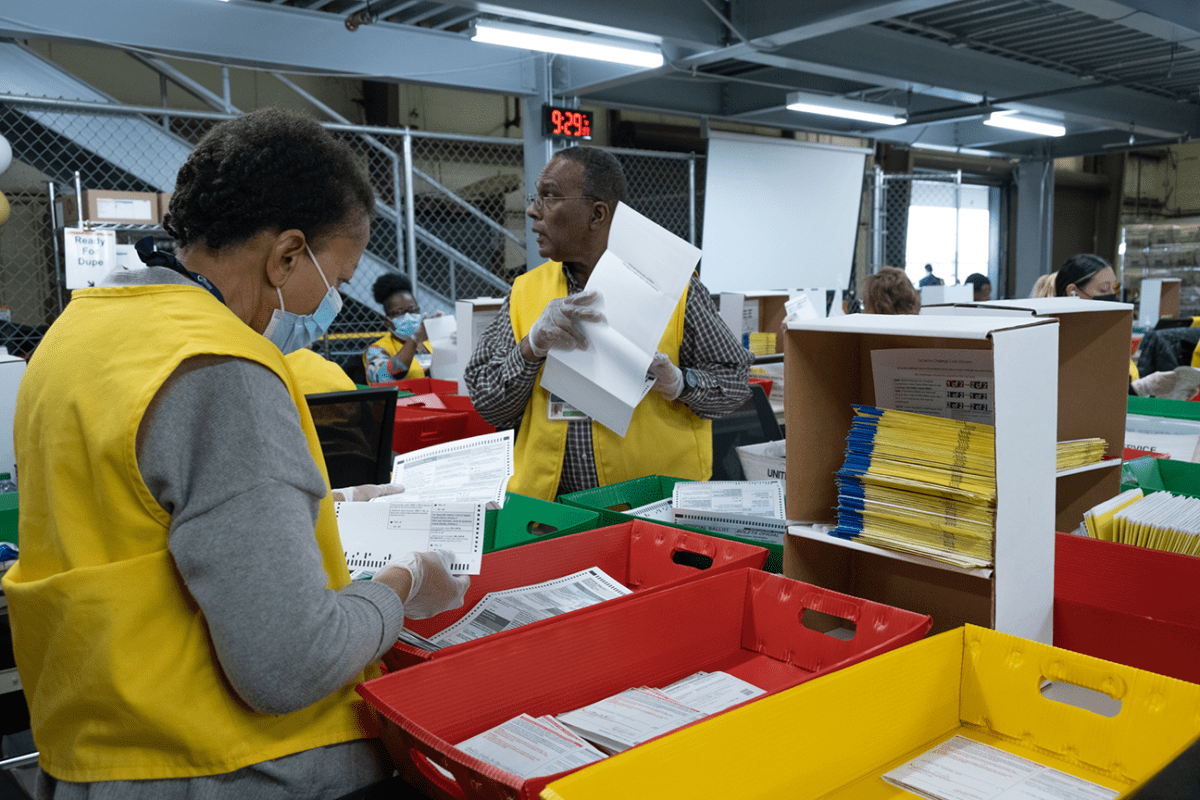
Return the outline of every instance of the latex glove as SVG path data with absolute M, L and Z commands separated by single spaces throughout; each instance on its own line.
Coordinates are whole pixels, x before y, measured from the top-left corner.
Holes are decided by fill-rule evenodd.
M 594 290 L 586 290 L 576 294 L 551 300 L 531 328 L 528 337 L 530 348 L 538 359 L 545 358 L 551 348 L 566 350 L 586 349 L 588 344 L 576 321 L 587 321 L 598 322 L 603 320 L 603 314 L 593 306 L 600 300 L 600 294 Z
M 470 582 L 469 576 L 454 576 L 450 571 L 453 555 L 450 551 L 440 550 L 431 552 L 409 553 L 393 562 L 376 574 L 373 580 L 393 586 L 394 571 L 400 569 L 407 570 L 411 577 L 411 586 L 406 597 L 402 597 L 405 617 L 412 619 L 426 619 L 443 612 L 461 607 Z
M 359 502 L 372 500 L 376 498 L 400 493 L 404 491 L 404 486 L 397 484 L 382 484 L 380 485 L 363 485 L 332 490 L 333 501 Z
M 652 389 L 661 392 L 667 401 L 674 401 L 684 389 L 684 378 L 682 370 L 670 361 L 669 357 L 663 353 L 656 352 L 648 371 L 647 376 L 656 379 Z
M 1200 370 L 1189 366 L 1181 366 L 1170 372 L 1162 371 L 1156 372 L 1132 382 L 1133 391 L 1140 396 L 1184 400 L 1190 400 L 1200 389 Z

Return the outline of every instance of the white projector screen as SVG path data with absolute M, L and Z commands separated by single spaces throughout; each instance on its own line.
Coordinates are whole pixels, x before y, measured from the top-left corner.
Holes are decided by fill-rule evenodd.
M 709 291 L 754 291 L 800 287 L 843 289 L 848 285 L 857 231 L 867 149 L 816 144 L 711 131 L 707 158 L 701 275 Z

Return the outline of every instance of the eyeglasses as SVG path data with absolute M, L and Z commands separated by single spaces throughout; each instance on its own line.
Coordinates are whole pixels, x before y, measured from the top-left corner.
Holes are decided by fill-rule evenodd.
M 540 209 L 551 203 L 557 203 L 558 201 L 574 199 L 582 199 L 599 200 L 592 196 L 560 196 L 533 194 L 527 194 L 525 197 L 527 205 L 532 205 Z

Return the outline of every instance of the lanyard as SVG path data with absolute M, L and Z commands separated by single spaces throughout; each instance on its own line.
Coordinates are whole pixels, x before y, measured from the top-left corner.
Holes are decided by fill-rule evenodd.
M 147 266 L 165 267 L 186 277 L 198 284 L 209 292 L 224 305 L 225 302 L 223 296 L 219 289 L 203 275 L 190 271 L 172 254 L 155 249 L 152 237 L 144 237 L 135 243 L 135 250 L 143 263 Z

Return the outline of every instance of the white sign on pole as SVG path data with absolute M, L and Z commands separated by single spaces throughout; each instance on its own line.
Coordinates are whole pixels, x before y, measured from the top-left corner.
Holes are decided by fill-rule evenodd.
M 115 232 L 110 230 L 90 230 L 69 228 L 64 230 L 65 276 L 67 289 L 86 288 L 97 285 L 117 264 Z

